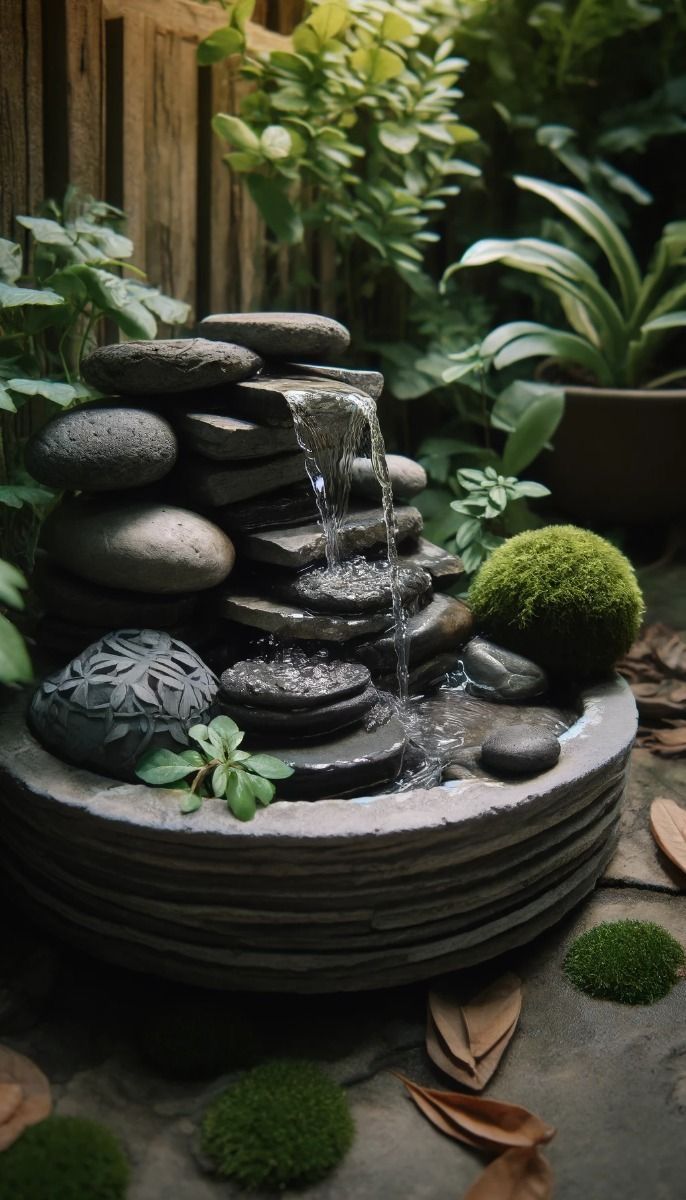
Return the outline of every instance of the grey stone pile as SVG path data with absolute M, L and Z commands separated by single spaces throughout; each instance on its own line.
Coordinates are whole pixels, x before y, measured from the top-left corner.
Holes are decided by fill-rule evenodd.
M 55 417 L 28 444 L 27 465 L 34 478 L 68 494 L 46 523 L 36 584 L 46 607 L 43 641 L 64 655 L 73 655 L 114 628 L 161 628 L 199 649 L 220 628 L 234 645 L 257 651 L 268 634 L 311 650 L 322 645 L 340 657 L 364 662 L 374 675 L 392 676 L 391 598 L 385 565 L 386 535 L 380 492 L 369 459 L 357 458 L 352 466 L 350 510 L 339 535 L 342 555 L 375 567 L 355 597 L 343 582 L 324 578 L 325 538 L 288 400 L 296 392 L 320 413 L 322 429 L 351 394 L 379 397 L 384 381 L 378 372 L 331 365 L 349 347 L 349 332 L 335 320 L 312 313 L 215 314 L 200 323 L 197 337 L 111 345 L 96 350 L 83 363 L 84 378 L 104 394 L 103 400 Z M 388 456 L 395 501 L 397 537 L 402 560 L 401 581 L 410 621 L 410 668 L 417 673 L 432 659 L 435 670 L 468 639 L 471 621 L 466 606 L 440 592 L 455 582 L 462 570 L 459 560 L 422 538 L 422 516 L 412 501 L 427 483 L 423 468 L 402 456 Z

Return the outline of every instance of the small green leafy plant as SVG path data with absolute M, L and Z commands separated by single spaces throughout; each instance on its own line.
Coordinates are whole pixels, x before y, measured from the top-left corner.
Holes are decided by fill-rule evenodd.
M 32 677 L 32 668 L 24 640 L 15 626 L 1 611 L 3 605 L 18 610 L 24 609 L 24 602 L 22 592 L 27 586 L 27 581 L 21 572 L 11 564 L 0 558 L 0 684 L 16 684 L 29 682 Z
M 130 1177 L 129 1164 L 120 1142 L 107 1128 L 92 1120 L 74 1116 L 53 1116 L 26 1129 L 18 1140 L 0 1155 L 0 1200 L 124 1200 Z
M 460 552 L 466 573 L 471 574 L 478 570 L 485 558 L 505 541 L 505 533 L 499 534 L 497 529 L 506 529 L 507 510 L 517 501 L 528 498 L 539 498 L 550 494 L 548 488 L 538 482 L 518 480 L 515 476 L 505 476 L 498 473 L 494 467 L 488 466 L 484 470 L 465 468 L 457 471 L 457 481 L 464 494 L 463 498 L 451 501 L 450 508 L 465 518 L 457 528 L 455 540 L 456 548 Z
M 576 987 L 592 996 L 628 1004 L 650 1004 L 666 996 L 683 972 L 686 960 L 683 946 L 663 927 L 653 922 L 630 919 L 601 923 L 577 938 L 569 948 L 564 963 L 566 974 Z
M 203 797 L 212 796 L 225 799 L 230 810 L 239 820 L 248 821 L 255 816 L 257 805 L 268 806 L 274 798 L 275 786 L 272 781 L 291 777 L 294 769 L 273 755 L 251 754 L 239 748 L 245 736 L 234 721 L 225 716 L 218 716 L 207 725 L 200 724 L 189 728 L 188 735 L 200 748 L 176 752 L 166 749 L 153 750 L 144 755 L 136 767 L 136 775 L 147 784 L 167 787 L 178 783 L 188 794 L 180 807 L 184 814 L 192 813 L 201 807 Z
M 480 345 L 479 355 L 499 370 L 536 358 L 550 358 L 561 364 L 573 380 L 608 387 L 656 387 L 686 376 L 686 365 L 661 377 L 652 376 L 654 362 L 667 336 L 686 327 L 686 220 L 668 223 L 655 246 L 648 271 L 642 276 L 639 264 L 623 233 L 602 206 L 578 190 L 519 175 L 514 179 L 519 187 L 550 202 L 601 250 L 607 261 L 613 285 L 606 289 L 591 262 L 560 242 L 540 238 L 482 239 L 467 250 L 460 261 L 447 269 L 445 281 L 458 270 L 500 263 L 538 278 L 543 288 L 558 299 L 570 329 L 564 330 L 529 321 L 510 322 L 491 332 Z

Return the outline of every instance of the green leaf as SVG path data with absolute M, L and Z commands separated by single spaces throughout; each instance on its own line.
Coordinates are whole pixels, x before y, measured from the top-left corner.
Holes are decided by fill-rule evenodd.
M 419 140 L 419 132 L 413 127 L 404 126 L 393 122 L 385 122 L 378 127 L 378 136 L 381 143 L 392 152 L 402 155 L 411 153 L 417 145 Z
M 686 311 L 675 311 L 654 318 L 645 323 L 641 328 L 641 333 L 647 333 L 663 331 L 679 328 L 686 327 Z
M 577 362 L 594 374 L 599 384 L 608 386 L 612 384 L 611 372 L 606 361 L 592 345 L 577 335 L 540 326 L 538 333 L 516 338 L 508 343 L 494 358 L 494 367 L 499 370 L 518 362 L 535 357 L 551 357 L 566 361 Z
M 514 431 L 508 436 L 503 453 L 503 468 L 506 473 L 517 475 L 535 459 L 552 437 L 562 418 L 564 411 L 564 395 L 551 393 L 534 400 L 521 416 Z
M 191 307 L 188 303 L 166 295 L 157 289 L 132 281 L 127 281 L 127 286 L 130 293 L 162 322 L 171 325 L 182 325 L 187 324 L 191 313 Z
M 40 396 L 62 407 L 69 405 L 77 398 L 77 389 L 72 385 L 54 381 L 42 379 L 37 380 L 16 378 L 8 380 L 7 385 L 12 391 L 29 396 Z
M 59 245 L 72 247 L 76 244 L 77 238 L 75 233 L 69 231 L 55 220 L 20 215 L 16 219 L 19 224 L 30 231 L 34 239 L 41 244 Z
M 240 29 L 230 26 L 226 26 L 216 30 L 197 45 L 197 60 L 200 66 L 212 65 L 242 50 L 246 40 Z
M 62 305 L 64 301 L 63 297 L 50 289 L 39 290 L 27 288 L 23 288 L 0 282 L 0 308 L 11 308 L 25 306 L 47 306 Z
M 9 484 L 0 486 L 0 503 L 14 509 L 19 509 L 25 504 L 38 508 L 48 505 L 54 500 L 55 494 L 51 491 L 36 484 Z
M 0 280 L 8 284 L 14 284 L 21 275 L 23 260 L 21 245 L 4 238 L 0 238 Z
M 267 224 L 279 241 L 291 245 L 302 241 L 304 230 L 302 219 L 288 197 L 284 186 L 264 176 L 254 174 L 246 177 L 247 186 L 254 201 Z
M 534 481 L 518 481 L 515 486 L 515 490 L 517 498 L 541 498 L 551 494 L 550 489 L 544 485 Z
M 491 425 L 510 434 L 517 426 L 522 416 L 535 400 L 550 395 L 564 397 L 564 388 L 552 384 L 521 380 L 516 380 L 498 395 L 491 411 Z
M 0 410 L 14 413 L 18 412 L 16 406 L 6 386 L 0 380 Z
M 75 231 L 86 236 L 88 241 L 95 244 L 105 259 L 127 259 L 133 255 L 134 248 L 133 243 L 128 237 L 105 225 L 101 225 L 83 218 L 78 218 L 74 223 L 73 227 Z
M 404 17 L 394 12 L 387 12 L 385 15 L 381 24 L 380 35 L 382 39 L 403 42 L 412 37 L 414 30 L 411 22 Z
M 0 603 L 19 609 L 24 609 L 24 600 L 20 592 L 28 586 L 24 576 L 16 567 L 0 558 Z
M 276 125 L 269 125 L 263 132 L 260 139 L 260 145 L 265 156 L 271 160 L 277 160 L 288 158 L 292 149 L 292 141 L 290 132 L 282 126 Z
M 244 121 L 235 116 L 218 112 L 212 119 L 212 128 L 217 135 L 242 150 L 254 152 L 260 152 L 260 143 L 257 136 Z
M 228 783 L 228 777 L 227 768 L 224 764 L 220 764 L 215 769 L 212 775 L 211 785 L 214 796 L 221 797 L 225 794 Z
M 144 754 L 135 768 L 135 775 L 149 785 L 167 785 L 178 781 L 195 771 L 195 767 L 189 763 L 179 754 L 167 749 L 155 749 Z
M 248 22 L 252 19 L 256 4 L 256 0 L 236 0 L 231 11 L 231 23 L 237 28 L 244 32 Z
M 109 271 L 86 264 L 77 264 L 68 268 L 63 274 L 75 276 L 83 282 L 88 296 L 92 303 L 112 317 L 127 336 L 134 338 L 151 339 L 156 336 L 157 326 L 153 314 L 130 292 L 127 281 Z
M 234 816 L 241 821 L 249 821 L 255 816 L 256 810 L 255 797 L 250 783 L 244 771 L 230 770 L 225 794 L 228 805 Z
M 376 47 L 362 47 L 352 53 L 350 60 L 351 67 L 370 84 L 381 84 L 400 75 L 405 68 L 404 60 L 393 52 L 378 46 Z
M 455 541 L 457 549 L 461 551 L 465 549 L 480 534 L 482 525 L 481 521 L 474 517 L 467 517 L 459 526 L 455 536 Z M 455 509 L 455 501 L 450 505 Z
M 182 802 L 179 810 L 182 814 L 187 815 L 191 814 L 201 808 L 202 804 L 202 797 L 196 792 L 194 793 L 189 793 Z
M 235 721 L 223 714 L 212 719 L 207 727 L 201 728 L 213 729 L 221 738 L 230 737 L 240 731 L 239 727 Z
M 197 769 L 203 768 L 206 764 L 206 760 L 200 752 L 192 749 L 188 749 L 183 751 L 179 752 L 179 757 Z
M 208 744 L 209 730 L 208 725 L 202 724 L 196 724 L 188 729 L 188 736 L 193 740 L 199 743 L 203 748 Z
M 282 779 L 290 777 L 293 773 L 294 769 L 278 758 L 264 754 L 251 755 L 251 757 L 246 761 L 245 765 L 248 770 L 267 779 Z
M 270 780 L 253 774 L 249 779 L 253 794 L 259 803 L 264 806 L 269 805 L 273 799 L 276 791 L 275 786 Z
M 322 44 L 337 36 L 345 26 L 347 22 L 347 10 L 342 6 L 335 3 L 325 3 L 317 6 L 311 13 L 307 19 L 306 25 L 314 31 Z
M 30 659 L 23 638 L 17 629 L 4 615 L 0 614 L 0 684 L 11 684 L 28 683 L 32 678 L 32 669 Z

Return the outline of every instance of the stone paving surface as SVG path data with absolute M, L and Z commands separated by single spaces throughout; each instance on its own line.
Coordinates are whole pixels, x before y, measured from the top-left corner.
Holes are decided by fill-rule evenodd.
M 505 969 L 516 970 L 525 985 L 520 1027 L 485 1094 L 526 1106 L 559 1129 L 546 1153 L 556 1174 L 556 1200 L 682 1200 L 686 1196 L 684 1134 L 686 1115 L 686 981 L 653 1007 L 633 1007 L 593 1000 L 572 989 L 560 967 L 571 938 L 600 921 L 631 917 L 658 921 L 686 944 L 686 879 L 671 869 L 650 838 L 647 825 L 649 805 L 658 794 L 686 802 L 686 762 L 655 759 L 646 751 L 636 751 L 619 848 L 597 892 L 553 930 L 526 948 L 466 976 L 474 990 Z M 0 1040 L 33 1057 L 53 1081 L 57 1112 L 100 1119 L 122 1138 L 133 1165 L 128 1200 L 224 1200 L 244 1194 L 206 1174 L 197 1153 L 197 1128 L 206 1104 L 236 1076 L 225 1075 L 208 1083 L 171 1083 L 144 1063 L 136 1047 L 142 1013 L 180 993 L 175 988 L 108 968 L 41 942 L 40 935 L 17 918 L 10 899 L 3 909 L 5 935 L 0 943 Z M 485 1163 L 476 1153 L 436 1132 L 412 1105 L 392 1071 L 397 1069 L 422 1083 L 452 1087 L 429 1062 L 423 1047 L 427 984 L 362 995 L 334 997 L 239 997 L 237 1002 L 255 1015 L 273 1054 L 288 1054 L 316 1059 L 347 1088 L 358 1131 L 353 1149 L 337 1171 L 306 1194 L 316 1200 L 460 1200 Z M 230 1020 L 236 999 L 215 997 L 219 1019 Z M 670 600 L 669 621 L 679 627 L 684 609 Z M 199 1019 L 187 989 L 189 1029 Z

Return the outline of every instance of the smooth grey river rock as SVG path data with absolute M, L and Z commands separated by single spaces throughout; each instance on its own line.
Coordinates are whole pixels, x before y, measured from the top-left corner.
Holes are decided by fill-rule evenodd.
M 145 409 L 95 404 L 84 406 L 56 415 L 33 436 L 26 447 L 25 462 L 31 476 L 47 486 L 61 490 L 97 492 L 143 486 L 161 479 L 173 468 L 177 457 L 177 440 L 172 426 L 161 416 Z
M 427 487 L 428 479 L 425 469 L 418 463 L 405 456 L 394 454 L 386 454 L 386 460 L 394 499 L 403 501 L 413 498 Z M 381 487 L 375 476 L 371 460 L 363 456 L 353 459 L 351 477 L 351 493 L 380 503 Z
M 109 587 L 164 594 L 201 591 L 221 583 L 231 571 L 235 558 L 233 544 L 222 530 L 202 516 L 171 505 L 139 503 L 107 503 L 87 498 L 73 498 L 59 505 L 43 526 L 42 543 L 58 564 L 86 580 Z
M 166 394 L 213 387 L 220 384 L 243 380 L 262 368 L 262 360 L 245 346 L 216 342 L 202 337 L 188 338 L 129 341 L 100 347 L 85 358 L 82 364 L 82 373 L 87 382 L 104 393 L 140 396 Z
M 301 650 L 287 650 L 269 659 L 261 658 L 239 661 L 222 673 L 221 680 L 223 697 L 231 703 L 288 710 L 328 705 L 360 694 L 367 690 L 371 682 L 370 672 L 362 664 L 328 659 L 320 655 L 307 655 Z
M 492 733 L 484 740 L 481 751 L 481 761 L 483 766 L 496 774 L 515 775 L 537 774 L 554 766 L 560 755 L 561 749 L 559 740 L 553 732 L 537 727 L 523 724 L 506 729 L 499 729 Z
M 317 611 L 339 613 L 358 613 L 388 611 L 392 608 L 391 573 L 388 564 L 381 561 L 370 562 L 359 555 L 332 568 L 316 567 L 298 573 L 285 584 L 275 584 L 275 593 L 292 602 Z M 415 611 L 419 603 L 431 591 L 431 577 L 420 568 L 403 566 L 398 573 L 398 583 L 403 607 Z
M 470 641 L 460 655 L 464 672 L 467 678 L 467 690 L 473 695 L 487 699 L 511 702 L 527 700 L 543 694 L 548 689 L 548 678 L 546 672 L 530 660 L 495 644 L 478 635 Z
M 280 781 L 279 794 L 282 798 L 294 797 L 305 799 L 333 796 L 346 797 L 393 780 L 400 769 L 407 739 L 400 721 L 394 717 L 373 730 L 360 729 L 330 740 L 307 744 L 270 746 L 268 751 L 294 767 L 294 773 L 288 780 Z
M 458 650 L 473 633 L 473 617 L 470 609 L 459 600 L 440 594 L 435 596 L 429 605 L 410 617 L 407 623 L 409 664 L 413 668 L 428 659 L 454 650 L 456 659 Z M 355 657 L 369 667 L 373 674 L 386 674 L 395 668 L 395 642 L 392 630 L 377 638 L 361 644 L 354 649 Z
M 168 629 L 187 620 L 197 607 L 198 599 L 195 594 L 148 594 L 94 585 L 61 568 L 44 554 L 38 554 L 31 581 L 39 596 L 50 612 L 70 622 L 104 627 L 104 631 L 119 628 L 159 628 Z
M 300 740 L 327 735 L 359 723 L 365 715 L 373 709 L 379 698 L 377 690 L 373 685 L 362 693 L 331 703 L 324 703 L 315 708 L 304 710 L 300 709 L 286 710 L 281 708 L 253 707 L 226 702 L 222 702 L 222 711 L 233 719 L 245 730 L 259 735 L 263 738 L 296 738 Z
M 288 640 L 345 642 L 385 630 L 392 624 L 392 616 L 388 611 L 355 615 L 338 615 L 327 612 L 312 612 L 300 606 L 229 586 L 223 594 L 219 603 L 219 612 L 223 618 L 267 632 Z
M 218 692 L 218 680 L 192 649 L 163 632 L 152 630 L 126 630 L 110 634 L 88 648 L 62 670 L 46 678 L 34 692 L 29 721 L 42 743 L 64 760 L 126 780 L 135 781 L 135 766 L 144 752 L 152 749 L 188 747 L 187 731 L 194 723 L 206 723 L 212 716 Z
M 306 379 L 316 378 L 324 380 L 341 382 L 353 388 L 358 389 L 376 400 L 380 398 L 384 385 L 384 377 L 380 372 L 369 370 L 331 366 L 325 366 L 317 364 L 288 362 L 285 366 L 286 370 Z
M 179 420 L 178 429 L 182 442 L 198 454 L 215 461 L 236 461 L 266 457 L 297 449 L 297 441 L 293 427 L 267 427 L 253 422 L 219 413 L 196 411 L 187 411 Z
M 254 532 L 241 539 L 241 551 L 248 558 L 298 570 L 325 559 L 325 539 L 321 524 L 313 524 Z M 386 544 L 386 530 L 382 509 L 351 510 L 340 526 L 339 545 L 343 557 Z M 402 507 L 395 511 L 397 541 L 401 544 L 405 539 L 419 537 L 423 523 L 421 515 L 415 507 Z
M 242 463 L 220 464 L 197 457 L 186 458 L 179 469 L 184 489 L 191 503 L 214 508 L 249 499 L 292 485 L 307 478 L 304 455 L 298 450 L 296 453 Z
M 284 312 L 257 312 L 216 314 L 207 317 L 199 323 L 198 330 L 201 336 L 242 345 L 267 358 L 311 358 L 325 361 L 334 355 L 344 353 L 350 344 L 350 334 L 344 326 L 331 318 L 316 314 Z
M 266 424 L 292 428 L 293 420 L 288 400 L 292 398 L 307 397 L 309 407 L 326 413 L 327 421 L 333 428 L 336 416 L 346 419 L 346 403 L 351 409 L 360 391 L 345 384 L 321 379 L 290 378 L 265 375 L 239 383 L 227 390 L 225 403 L 228 411 L 235 415 Z M 322 422 L 319 430 L 324 433 L 325 427 Z
M 413 544 L 404 546 L 399 556 L 400 565 L 409 565 L 421 567 L 431 576 L 435 588 L 440 589 L 453 586 L 464 574 L 464 566 L 461 559 L 425 538 L 421 537 Z

